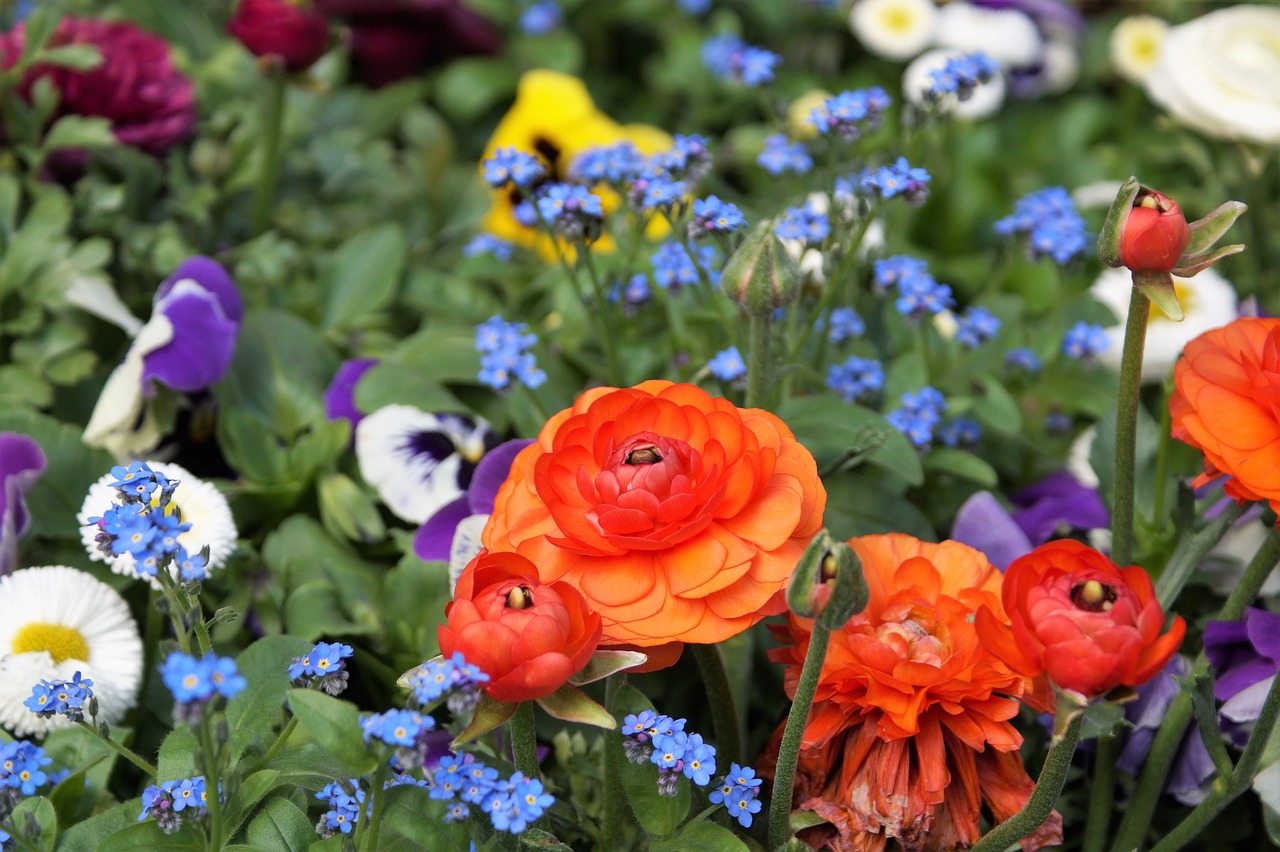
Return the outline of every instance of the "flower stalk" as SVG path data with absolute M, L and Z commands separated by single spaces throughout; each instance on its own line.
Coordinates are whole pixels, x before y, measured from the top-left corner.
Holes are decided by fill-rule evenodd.
M 92 725 L 81 720 L 76 724 L 95 735 L 116 752 L 150 777 L 158 777 L 158 771 L 156 767 L 129 748 L 108 735 L 104 735 L 97 725 Z
M 532 701 L 522 701 L 518 706 L 509 723 L 515 767 L 528 778 L 535 779 L 539 777 L 539 769 L 537 755 L 536 733 Z
M 1114 466 L 1115 472 L 1112 506 L 1112 559 L 1120 566 L 1127 566 L 1132 560 L 1136 470 L 1136 429 L 1138 408 L 1140 403 L 1141 371 L 1147 328 L 1150 315 L 1150 301 L 1136 286 L 1131 295 L 1122 354 L 1118 391 Z
M 281 146 L 287 79 L 283 64 L 278 62 L 265 62 L 262 66 L 268 70 L 267 91 L 263 115 L 264 135 L 262 169 L 255 190 L 251 221 L 251 236 L 256 237 L 267 231 L 275 204 L 281 156 Z
M 735 702 L 729 680 L 719 648 L 713 645 L 691 645 L 701 674 L 712 713 L 715 735 L 722 754 L 729 755 L 733 761 L 742 761 L 742 739 Z

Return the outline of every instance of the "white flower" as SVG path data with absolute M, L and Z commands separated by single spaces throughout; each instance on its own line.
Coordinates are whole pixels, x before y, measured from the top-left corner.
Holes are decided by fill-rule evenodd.
M 1084 209 L 1090 208 L 1105 209 L 1109 208 L 1122 187 L 1122 181 L 1116 180 L 1101 180 L 1078 187 L 1071 192 L 1071 197 L 1077 208 Z
M 1203 333 L 1227 324 L 1238 317 L 1237 296 L 1232 285 L 1212 267 L 1191 278 L 1174 277 L 1174 282 L 1185 316 L 1183 322 L 1172 322 L 1158 308 L 1153 308 L 1147 331 L 1142 369 L 1142 381 L 1157 382 L 1167 377 L 1186 344 Z M 1131 273 L 1124 269 L 1108 269 L 1092 285 L 1091 294 L 1110 308 L 1117 317 L 1116 323 L 1105 329 L 1112 344 L 1098 359 L 1115 369 L 1119 369 L 1130 297 L 1133 291 Z
M 968 53 L 983 52 L 1007 69 L 1039 64 L 1044 46 L 1039 31 L 1029 16 L 1014 9 L 1000 10 L 981 8 L 962 2 L 951 2 L 939 11 L 936 33 L 936 46 Z
M 995 114 L 1003 104 L 1006 92 L 1006 85 L 1003 75 L 998 74 L 989 81 L 978 85 L 967 100 L 960 101 L 954 94 L 945 95 L 938 105 L 939 111 L 964 120 L 978 120 Z M 925 107 L 924 93 L 932 88 L 930 72 L 943 68 L 949 59 L 965 55 L 963 51 L 938 49 L 927 52 L 916 59 L 906 68 L 903 77 L 903 93 L 907 101 L 918 107 Z
M 1162 19 L 1148 15 L 1135 15 L 1124 18 L 1116 25 L 1110 37 L 1109 48 L 1111 63 L 1118 74 L 1131 82 L 1143 84 L 1157 64 L 1162 44 L 1169 28 L 1168 23 Z
M 929 45 L 933 37 L 938 16 L 937 8 L 932 0 L 858 0 L 852 8 L 850 19 L 853 32 L 868 50 L 884 59 L 905 60 L 917 55 Z
M 388 405 L 362 419 L 356 429 L 355 449 L 362 476 L 374 488 L 391 511 L 405 521 L 421 524 L 444 506 L 462 496 L 470 482 L 477 461 L 497 443 L 497 438 L 486 422 L 457 415 L 428 413 L 410 405 Z
M 84 572 L 65 566 L 31 567 L 0 578 L 0 725 L 19 737 L 41 735 L 53 729 L 71 726 L 63 717 L 42 719 L 22 704 L 41 680 L 70 680 L 77 671 L 93 682 L 93 692 L 99 703 L 98 720 L 117 725 L 127 711 L 134 706 L 143 666 L 142 644 L 135 623 L 124 600 L 111 587 Z
M 178 541 L 188 553 L 195 554 L 207 545 L 210 549 L 207 569 L 211 572 L 222 566 L 235 547 L 237 532 L 231 511 L 226 499 L 213 485 L 198 478 L 178 464 L 148 461 L 148 467 L 180 483 L 173 493 L 170 505 L 180 510 L 183 522 L 191 524 L 191 529 L 179 535 Z M 96 525 L 89 524 L 89 517 L 101 517 L 119 498 L 118 492 L 109 485 L 116 478 L 109 473 L 91 485 L 77 518 L 81 526 L 82 541 L 92 560 L 107 562 L 115 573 L 131 577 L 139 577 L 132 554 L 126 552 L 119 555 L 104 554 L 98 549 L 95 539 L 98 532 Z M 148 578 L 155 588 L 160 584 L 153 578 Z M 171 566 L 171 572 L 177 577 L 176 567 Z
M 1240 5 L 1214 11 L 1169 30 L 1162 45 L 1157 63 L 1146 80 L 1148 94 L 1180 123 L 1213 137 L 1251 141 L 1266 144 L 1280 144 L 1280 6 Z

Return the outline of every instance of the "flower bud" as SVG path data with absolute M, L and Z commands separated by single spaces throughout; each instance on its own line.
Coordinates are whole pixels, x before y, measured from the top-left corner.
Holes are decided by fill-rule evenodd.
M 796 263 L 785 250 L 775 235 L 772 221 L 765 219 L 755 226 L 727 262 L 721 277 L 723 291 L 752 315 L 767 315 L 795 300 L 799 292 L 800 278 Z
M 1174 268 L 1191 238 L 1190 228 L 1180 207 L 1175 201 L 1158 192 L 1148 190 L 1139 193 L 1121 231 L 1119 251 L 1121 264 L 1134 272 L 1166 272 Z
M 854 615 L 865 607 L 870 594 L 858 560 L 849 544 L 834 539 L 824 528 L 813 539 L 794 570 L 787 594 L 788 605 L 794 614 L 808 618 L 816 618 L 829 630 L 839 629 Z
M 257 57 L 270 56 L 279 57 L 287 71 L 293 72 L 306 70 L 324 54 L 328 46 L 329 29 L 326 17 L 313 9 L 306 0 L 242 0 L 226 30 Z

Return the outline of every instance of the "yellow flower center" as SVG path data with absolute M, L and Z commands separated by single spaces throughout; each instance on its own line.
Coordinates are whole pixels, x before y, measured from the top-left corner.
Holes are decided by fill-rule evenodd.
M 914 21 L 912 14 L 908 9 L 900 6 L 891 6 L 883 10 L 880 17 L 880 22 L 886 29 L 895 34 L 904 34 L 910 32 Z
M 76 629 L 55 624 L 37 622 L 26 625 L 19 630 L 13 640 L 13 653 L 18 654 L 40 651 L 48 652 L 55 663 L 59 664 L 71 659 L 89 661 L 89 646 L 83 635 Z

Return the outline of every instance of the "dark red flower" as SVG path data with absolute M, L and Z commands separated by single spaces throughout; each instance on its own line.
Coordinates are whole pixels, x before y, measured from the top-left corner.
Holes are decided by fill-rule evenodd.
M 90 71 L 77 71 L 62 67 L 35 66 L 26 73 L 18 91 L 27 99 L 34 83 L 41 78 L 50 78 L 59 96 L 58 114 L 108 118 L 118 141 L 159 156 L 190 136 L 197 121 L 193 82 L 174 68 L 169 43 L 129 22 L 69 18 L 62 19 L 49 43 L 49 47 L 91 43 L 99 49 L 103 61 Z M 7 70 L 16 63 L 25 43 L 25 31 L 21 24 L 12 31 L 0 35 L 0 66 Z
M 283 60 L 286 70 L 293 72 L 305 70 L 315 63 L 326 51 L 329 38 L 328 18 L 312 8 L 309 2 L 300 3 L 289 0 L 242 0 L 226 30 L 256 56 L 278 56 Z
M 381 87 L 412 76 L 457 56 L 493 54 L 501 48 L 501 40 L 488 21 L 457 0 L 315 0 L 316 8 L 327 15 L 344 19 L 351 32 L 351 52 L 358 76 L 370 86 Z
M 1177 202 L 1158 192 L 1149 191 L 1139 195 L 1124 224 L 1119 250 L 1122 266 L 1136 272 L 1168 272 L 1176 266 L 1191 237 L 1190 228 Z

